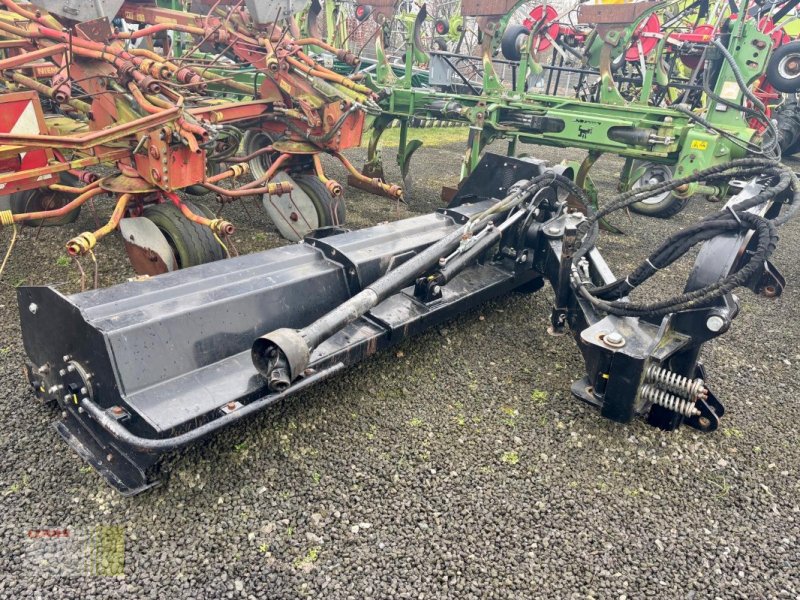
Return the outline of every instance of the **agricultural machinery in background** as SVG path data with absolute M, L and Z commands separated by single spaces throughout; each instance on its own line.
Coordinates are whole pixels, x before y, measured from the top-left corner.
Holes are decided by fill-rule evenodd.
M 794 7 L 796 1 L 752 9 L 746 0 L 732 12 L 730 3 L 649 3 L 580 5 L 567 24 L 559 21 L 551 6 L 534 7 L 524 23 L 511 23 L 525 2 L 461 2 L 462 15 L 476 18 L 482 34 L 481 57 L 429 50 L 430 88 L 415 87 L 409 77 L 396 78 L 383 60 L 368 83 L 381 95 L 382 114 L 373 124 L 364 174 L 381 178 L 384 169 L 378 146 L 384 129 L 395 120 L 402 122 L 397 161 L 407 185 L 412 155 L 422 144 L 409 138 L 408 121 L 419 117 L 470 123 L 469 137 L 462 170 L 462 179 L 479 163 L 484 147 L 495 139 L 508 139 L 508 155 L 515 156 L 523 143 L 587 150 L 586 160 L 571 163 L 578 185 L 594 196 L 590 168 L 604 152 L 626 158 L 620 177 L 620 189 L 627 190 L 687 176 L 714 165 L 745 156 L 779 156 L 781 142 L 786 147 L 787 136 L 777 131 L 769 110 L 800 85 L 798 42 L 790 42 L 779 26 Z M 680 211 L 695 193 L 714 199 L 725 198 L 729 189 L 697 181 L 632 205 L 632 210 L 664 218 Z M 501 80 L 497 72 L 498 64 L 511 67 L 511 82 Z M 548 53 L 552 56 L 549 65 L 541 61 Z M 498 51 L 506 56 L 505 62 L 496 58 Z M 453 92 L 455 82 L 463 91 Z M 407 62 L 415 55 L 408 49 Z
M 137 3 L 99 6 L 43 1 L 41 8 L 29 8 L 4 0 L 0 18 L 4 57 L 0 62 L 0 79 L 14 92 L 0 95 L 5 119 L 0 152 L 5 167 L 0 179 L 9 207 L 2 212 L 2 224 L 57 224 L 74 219 L 81 206 L 105 194 L 118 199 L 109 223 L 69 240 L 67 252 L 76 257 L 91 253 L 97 241 L 119 227 L 134 268 L 140 273 L 153 274 L 224 258 L 233 226 L 216 212 L 184 200 L 177 192 L 216 194 L 221 206 L 242 196 L 259 196 L 278 230 L 293 241 L 320 227 L 342 224 L 346 216 L 341 185 L 325 175 L 319 155 L 325 152 L 337 158 L 367 189 L 400 199 L 402 188 L 361 176 L 340 151 L 359 145 L 367 113 L 379 113 L 372 90 L 317 63 L 303 50 L 311 46 L 335 53 L 340 60 L 355 65 L 359 58 L 318 39 L 292 37 L 291 5 L 273 2 L 213 9 L 206 16 Z M 178 34 L 192 43 L 175 58 L 164 33 Z M 246 86 L 230 74 L 243 64 L 255 71 Z M 112 28 L 109 19 L 118 14 L 135 30 Z M 85 169 L 102 164 L 113 172 L 101 177 Z M 236 179 L 250 171 L 254 180 L 240 186 Z

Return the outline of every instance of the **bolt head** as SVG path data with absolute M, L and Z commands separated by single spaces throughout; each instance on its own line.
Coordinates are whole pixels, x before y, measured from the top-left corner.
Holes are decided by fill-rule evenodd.
M 35 303 L 30 303 L 28 308 L 30 312 L 30 313 L 35 315 L 38 311 L 38 305 Z
M 553 225 L 548 228 L 548 233 L 553 234 L 559 234 L 561 230 L 559 226 Z
M 59 369 L 59 376 L 64 377 L 66 375 L 66 371 L 65 369 L 61 369 L 60 371 Z
M 623 336 L 617 332 L 611 332 L 604 337 L 604 340 L 611 345 L 620 345 L 625 341 Z
M 706 326 L 709 331 L 716 333 L 722 330 L 725 326 L 725 320 L 721 316 L 717 315 L 713 315 L 708 318 L 706 322 Z
M 63 362 L 69 362 L 71 359 L 71 355 L 69 355 L 67 354 L 62 357 Z

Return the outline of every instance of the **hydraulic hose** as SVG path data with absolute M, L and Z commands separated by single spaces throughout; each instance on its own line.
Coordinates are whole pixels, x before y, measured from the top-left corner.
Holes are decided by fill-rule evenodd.
M 755 275 L 774 251 L 778 241 L 777 228 L 795 215 L 800 207 L 800 182 L 791 170 L 777 162 L 764 159 L 746 158 L 713 167 L 684 178 L 643 187 L 621 194 L 604 209 L 592 214 L 581 227 L 582 241 L 572 259 L 572 285 L 579 295 L 601 310 L 618 316 L 657 317 L 681 310 L 701 307 L 745 284 Z M 753 197 L 708 216 L 699 223 L 670 236 L 635 269 L 627 276 L 603 287 L 591 287 L 579 277 L 578 263 L 594 245 L 597 235 L 597 224 L 603 217 L 652 195 L 667 191 L 697 181 L 733 178 L 770 177 L 778 181 L 773 185 L 765 186 Z M 754 230 L 755 248 L 743 257 L 744 262 L 737 271 L 708 286 L 654 303 L 644 304 L 618 300 L 652 277 L 657 271 L 670 265 L 696 245 L 719 235 Z M 788 210 L 774 219 L 767 219 L 747 211 L 788 191 L 792 191 Z

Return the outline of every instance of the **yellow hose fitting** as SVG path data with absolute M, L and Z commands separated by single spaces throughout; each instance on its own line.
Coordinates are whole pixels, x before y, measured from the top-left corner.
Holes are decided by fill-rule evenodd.
M 214 219 L 209 222 L 208 226 L 215 234 L 223 236 L 223 237 L 233 235 L 235 228 L 233 224 L 223 219 Z
M 70 240 L 66 245 L 67 253 L 71 256 L 80 256 L 84 255 L 94 248 L 97 242 L 96 236 L 90 232 L 85 232 Z
M 233 177 L 235 178 L 248 173 L 249 173 L 249 163 L 239 163 L 231 166 L 230 168 L 233 172 L 232 178 Z
M 335 197 L 337 197 L 341 195 L 343 191 L 341 184 L 334 180 L 328 179 L 325 184 L 329 192 Z
M 291 192 L 294 188 L 294 186 L 291 182 L 285 181 L 280 182 L 272 182 L 267 185 L 267 193 L 274 195 L 280 195 Z
M 13 214 L 10 210 L 4 210 L 0 212 L 0 226 L 9 226 L 14 225 L 14 221 Z

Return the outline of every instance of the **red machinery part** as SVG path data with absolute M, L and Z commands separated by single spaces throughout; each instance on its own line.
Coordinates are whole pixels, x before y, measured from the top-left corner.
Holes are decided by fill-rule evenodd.
M 640 44 L 643 54 L 646 56 L 655 49 L 659 41 L 658 34 L 662 33 L 660 20 L 657 14 L 652 14 L 638 26 L 635 31 L 632 40 L 632 44 L 624 56 L 627 61 L 635 62 L 640 60 Z
M 38 95 L 35 91 L 19 91 L 0 95 L 0 132 L 15 134 L 45 134 L 47 129 Z M 0 163 L 0 173 L 27 171 L 46 167 L 53 157 L 52 152 L 48 147 L 40 149 L 27 149 L 23 152 L 10 155 L 3 153 Z M 38 188 L 53 180 L 53 174 L 46 174 L 8 183 L 0 183 L 0 189 L 4 195 L 17 191 Z
M 709 24 L 701 24 L 694 28 L 690 34 L 680 34 L 672 36 L 682 41 L 698 43 L 710 43 L 713 37 L 715 29 L 713 25 Z M 700 61 L 700 55 L 680 55 L 681 62 L 690 69 L 696 69 Z
M 557 10 L 550 5 L 538 5 L 531 10 L 528 17 L 521 23 L 533 33 L 530 33 L 538 38 L 534 43 L 536 52 L 544 52 L 552 46 L 551 39 L 556 39 L 559 34 L 560 26 L 555 22 L 558 17 Z M 538 29 L 534 29 L 538 22 L 539 26 Z
M 768 17 L 763 17 L 759 22 L 759 29 L 761 32 L 770 36 L 772 40 L 774 49 L 785 43 L 791 41 L 791 37 L 784 31 L 782 25 L 776 26 L 772 20 Z

